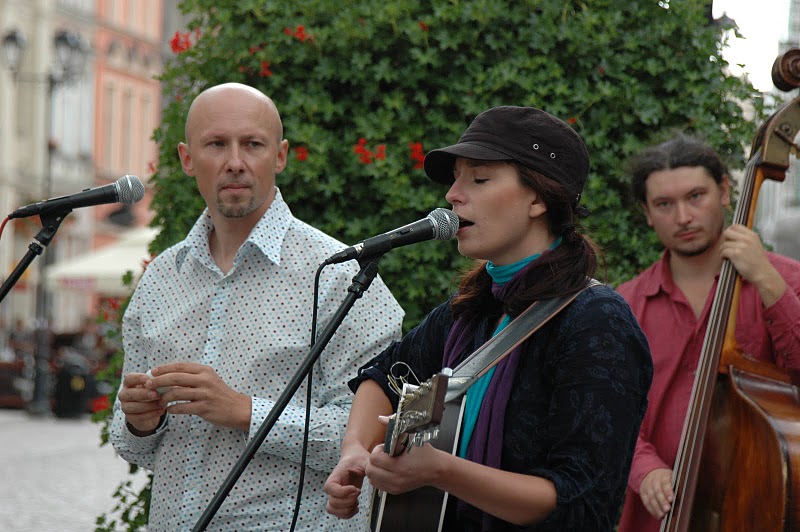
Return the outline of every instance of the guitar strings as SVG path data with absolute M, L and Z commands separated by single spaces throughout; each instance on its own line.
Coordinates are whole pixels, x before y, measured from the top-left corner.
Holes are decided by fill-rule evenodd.
M 419 387 L 420 381 L 408 364 L 402 361 L 397 361 L 390 368 L 389 376 L 387 375 L 389 386 L 398 397 L 402 397 L 404 384 L 409 383 L 409 377 L 413 379 L 413 384 Z M 400 370 L 404 370 L 402 374 L 400 374 Z

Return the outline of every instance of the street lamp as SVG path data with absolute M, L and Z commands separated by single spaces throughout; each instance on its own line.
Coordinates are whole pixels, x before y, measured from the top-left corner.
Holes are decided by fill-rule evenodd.
M 53 93 L 57 87 L 82 79 L 90 51 L 88 44 L 78 35 L 68 30 L 60 30 L 55 34 L 53 42 L 56 60 L 51 72 L 27 74 L 20 72 L 20 64 L 26 49 L 26 42 L 22 34 L 16 30 L 11 30 L 3 37 L 2 42 L 6 64 L 15 82 L 47 83 L 47 98 L 49 109 L 45 114 L 45 134 L 48 138 L 45 154 L 44 199 L 52 196 L 51 144 L 49 140 L 51 120 L 53 115 Z M 36 289 L 36 341 L 33 397 L 27 408 L 30 414 L 41 415 L 50 413 L 49 396 L 49 378 L 51 298 L 44 282 L 45 269 L 53 262 L 53 254 L 45 252 L 39 264 L 39 282 Z
M 12 77 L 16 78 L 23 51 L 25 50 L 26 44 L 24 37 L 16 30 L 12 30 L 7 33 L 3 39 L 3 48 L 5 55 L 6 64 L 11 72 Z

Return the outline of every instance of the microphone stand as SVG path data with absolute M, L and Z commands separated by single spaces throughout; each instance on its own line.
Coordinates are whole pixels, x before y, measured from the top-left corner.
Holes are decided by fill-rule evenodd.
M 73 209 L 67 209 L 63 211 L 58 211 L 47 214 L 42 214 L 40 217 L 43 227 L 36 235 L 28 247 L 28 251 L 16 266 L 0 288 L 0 302 L 2 302 L 9 292 L 22 276 L 27 268 L 35 258 L 43 253 L 45 247 L 49 245 L 66 216 Z M 40 279 L 40 283 L 44 283 L 44 279 Z
M 313 366 L 355 302 L 367 289 L 378 273 L 377 257 L 358 262 L 362 269 L 356 274 L 345 298 L 330 321 L 311 348 L 309 352 L 265 419 L 252 439 L 248 444 L 192 530 L 194 532 L 204 531 L 259 448 L 299 387 L 308 375 Z
M 36 348 L 34 356 L 34 367 L 33 396 L 28 406 L 28 411 L 33 415 L 42 415 L 50 412 L 49 395 L 47 390 L 50 370 L 49 366 L 50 350 L 50 335 L 47 292 L 44 285 L 45 280 L 42 274 L 37 287 L 37 319 Z M 35 258 L 43 253 L 45 247 L 49 245 L 66 216 L 73 210 L 69 206 L 40 216 L 42 227 L 31 242 L 26 253 L 0 288 L 0 301 L 1 303 Z

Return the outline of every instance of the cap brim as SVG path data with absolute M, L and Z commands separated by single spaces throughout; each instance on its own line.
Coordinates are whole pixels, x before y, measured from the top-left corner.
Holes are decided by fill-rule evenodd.
M 432 180 L 444 184 L 452 184 L 454 180 L 453 169 L 456 157 L 461 157 L 478 160 L 494 161 L 513 160 L 513 157 L 492 148 L 469 142 L 463 142 L 443 148 L 433 150 L 426 155 L 424 161 L 424 169 L 427 176 Z

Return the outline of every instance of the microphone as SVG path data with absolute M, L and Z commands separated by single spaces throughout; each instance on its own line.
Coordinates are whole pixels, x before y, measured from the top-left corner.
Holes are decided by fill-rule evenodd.
M 449 209 L 437 208 L 425 218 L 386 233 L 372 237 L 336 253 L 324 261 L 324 265 L 335 264 L 354 259 L 366 259 L 381 255 L 394 248 L 429 240 L 448 240 L 455 235 L 459 227 L 459 217 Z
M 47 200 L 21 207 L 10 214 L 8 219 L 20 218 L 57 212 L 62 212 L 66 215 L 74 209 L 102 204 L 115 203 L 133 204 L 141 200 L 144 196 L 145 189 L 139 178 L 133 175 L 126 175 L 111 184 L 84 190 L 80 192 Z

